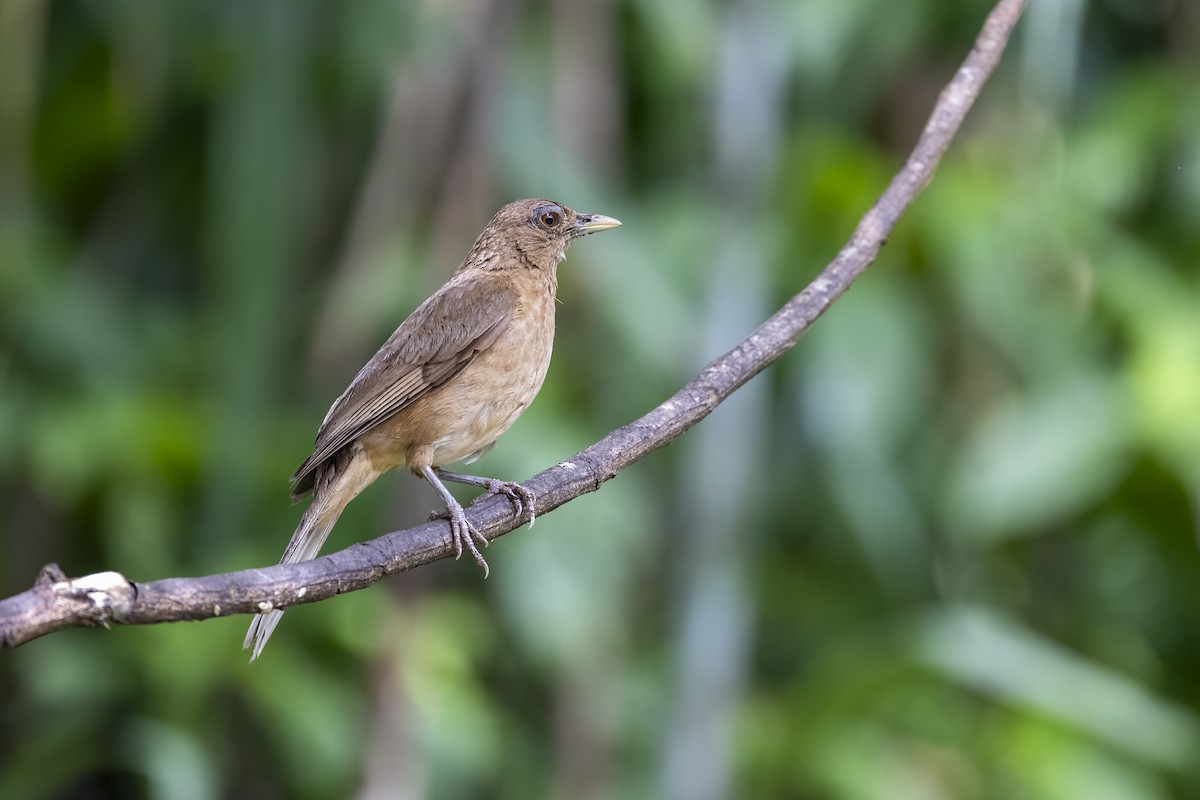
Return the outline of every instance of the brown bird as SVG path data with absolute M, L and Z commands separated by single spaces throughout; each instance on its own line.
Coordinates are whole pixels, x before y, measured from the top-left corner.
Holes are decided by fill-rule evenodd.
M 407 318 L 362 369 L 330 409 L 317 433 L 314 451 L 292 475 L 292 499 L 314 495 L 279 563 L 295 563 L 314 559 L 346 505 L 384 472 L 405 466 L 431 484 L 446 505 L 456 559 L 467 549 L 487 576 L 488 567 L 475 542 L 488 542 L 470 522 L 441 479 L 475 486 L 510 497 L 520 517 L 526 510 L 533 523 L 534 496 L 517 483 L 443 471 L 442 465 L 472 461 L 488 451 L 533 400 L 542 385 L 550 361 L 555 325 L 556 269 L 574 238 L 620 226 L 619 220 L 596 214 L 582 214 L 547 199 L 528 199 L 506 204 L 483 230 L 467 257 L 446 283 Z M 254 618 L 243 644 L 257 659 L 284 611 L 272 610 Z

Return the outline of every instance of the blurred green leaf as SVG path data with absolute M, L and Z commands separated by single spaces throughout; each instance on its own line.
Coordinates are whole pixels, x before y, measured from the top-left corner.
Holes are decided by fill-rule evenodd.
M 1050 387 L 1040 395 L 1030 392 L 981 421 L 980 428 L 964 447 L 961 459 L 951 466 L 946 501 L 946 525 L 957 535 L 991 540 L 1041 531 L 1094 501 L 1110 488 L 1121 473 L 1129 438 L 1124 426 L 1123 399 L 1116 387 L 1099 380 L 1082 378 L 1062 386 Z
M 950 678 L 1002 701 L 1031 709 L 1069 723 L 1114 748 L 1175 770 L 1189 769 L 1200 749 L 1200 718 L 1152 695 L 1136 682 L 1089 661 L 984 608 L 958 608 L 930 614 L 919 631 L 917 641 L 921 659 Z

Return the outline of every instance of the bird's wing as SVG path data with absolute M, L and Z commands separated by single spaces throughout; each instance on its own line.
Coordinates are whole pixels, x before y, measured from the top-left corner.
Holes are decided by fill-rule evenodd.
M 301 496 L 312 489 L 315 470 L 336 452 L 367 431 L 398 413 L 423 395 L 449 381 L 496 341 L 510 321 L 516 302 L 516 290 L 506 282 L 496 281 L 494 275 L 456 276 L 408 317 L 358 374 L 349 387 L 333 404 L 319 429 L 313 452 L 292 476 L 294 497 Z

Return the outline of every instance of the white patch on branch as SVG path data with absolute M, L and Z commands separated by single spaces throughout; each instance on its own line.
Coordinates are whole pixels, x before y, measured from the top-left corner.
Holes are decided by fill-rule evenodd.
M 56 583 L 51 588 L 57 595 L 78 598 L 87 598 L 101 614 L 101 621 L 106 625 L 110 619 L 120 622 L 132 609 L 135 594 L 134 587 L 122 574 L 114 571 L 107 571 Z

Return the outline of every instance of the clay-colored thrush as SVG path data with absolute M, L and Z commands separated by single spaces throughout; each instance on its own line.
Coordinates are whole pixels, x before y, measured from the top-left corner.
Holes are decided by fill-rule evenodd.
M 445 502 L 456 559 L 466 548 L 487 575 L 488 567 L 475 542 L 488 542 L 468 521 L 463 510 L 441 479 L 477 486 L 512 498 L 518 517 L 527 511 L 533 521 L 534 497 L 520 484 L 444 471 L 442 465 L 472 461 L 490 449 L 535 397 L 544 380 L 551 356 L 555 323 L 556 268 L 574 238 L 620 226 L 620 221 L 603 215 L 578 213 L 545 198 L 512 202 L 501 209 L 481 233 L 467 257 L 445 285 L 415 310 L 359 372 L 347 390 L 335 401 L 318 430 L 314 451 L 293 474 L 292 498 L 314 495 L 279 563 L 294 563 L 314 559 L 346 505 L 385 471 L 404 466 L 430 483 Z M 254 618 L 243 644 L 257 659 L 283 612 L 274 609 Z

